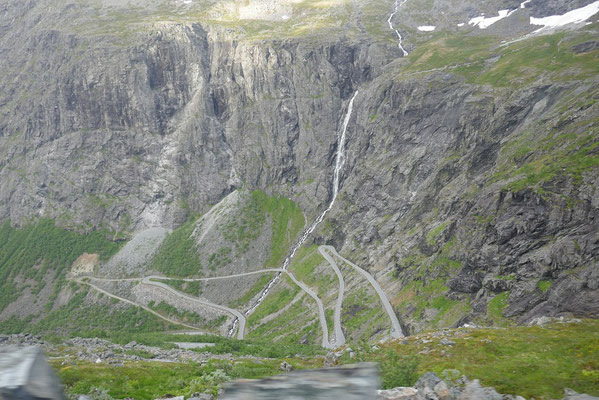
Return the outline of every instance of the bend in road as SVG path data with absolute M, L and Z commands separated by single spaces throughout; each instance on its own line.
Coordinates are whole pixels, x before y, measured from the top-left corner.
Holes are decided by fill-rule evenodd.
M 134 278 L 118 279 L 87 277 L 90 279 L 107 282 L 132 281 L 140 281 L 144 284 L 163 288 L 178 296 L 182 297 L 199 304 L 217 309 L 234 315 L 239 323 L 238 338 L 243 340 L 246 322 L 246 318 L 236 310 L 223 306 L 201 300 L 184 294 L 165 284 L 155 280 L 177 280 L 189 282 L 196 281 L 205 281 L 240 277 L 269 272 L 287 273 L 294 282 L 296 284 L 316 301 L 319 313 L 319 317 L 323 333 L 323 347 L 328 348 L 333 348 L 328 339 L 328 330 L 322 302 L 314 292 L 304 284 L 300 282 L 290 273 L 286 270 L 280 269 L 266 269 L 226 276 L 203 278 L 172 278 L 154 275 L 141 278 Z M 343 339 L 343 343 L 337 344 L 338 347 L 344 343 L 344 337 L 342 332 L 339 327 L 340 334 L 335 336 Z M 160 315 L 146 307 L 138 305 L 154 314 Z M 131 301 L 111 295 L 111 296 L 133 304 Z M 99 288 L 103 293 L 109 293 Z M 190 327 L 190 326 L 178 323 L 182 325 Z M 175 322 L 170 319 L 169 322 Z
M 320 246 L 325 250 L 329 251 L 341 260 L 352 267 L 358 272 L 366 278 L 373 287 L 377 293 L 385 310 L 387 313 L 391 321 L 391 337 L 396 338 L 404 337 L 404 335 L 396 315 L 385 293 L 381 287 L 371 274 L 350 261 L 344 258 L 338 254 L 334 247 L 330 246 Z
M 199 328 L 179 322 L 163 316 L 150 308 L 140 304 L 119 296 L 113 294 L 91 283 L 78 279 L 74 279 L 75 282 L 89 286 L 95 290 L 101 293 L 110 297 L 129 304 L 134 306 L 139 307 L 152 314 L 164 320 L 173 324 L 183 326 L 192 329 L 196 331 L 200 331 Z
M 150 277 L 146 277 L 142 279 L 142 284 L 159 287 L 168 291 L 178 296 L 186 299 L 195 303 L 222 311 L 231 314 L 238 319 L 239 323 L 237 334 L 237 339 L 243 339 L 244 335 L 246 320 L 244 316 L 239 312 L 231 308 L 209 302 L 201 300 L 197 298 L 190 296 L 178 291 L 164 283 L 160 282 L 152 281 Z
M 301 282 L 296 279 L 294 275 L 290 272 L 286 271 L 288 275 L 294 282 L 307 293 L 316 301 L 318 308 L 320 322 L 323 333 L 322 343 L 322 347 L 330 349 L 337 347 L 335 345 L 329 342 L 329 338 L 328 329 L 325 316 L 324 309 L 322 302 L 314 292 L 307 286 Z
M 326 259 L 335 272 L 338 278 L 339 284 L 339 290 L 337 299 L 334 311 L 334 334 L 331 343 L 338 347 L 344 345 L 346 341 L 343 331 L 341 327 L 341 312 L 345 288 L 344 279 L 340 271 L 333 258 L 325 251 L 327 249 L 323 246 L 319 246 L 318 250 L 322 256 Z

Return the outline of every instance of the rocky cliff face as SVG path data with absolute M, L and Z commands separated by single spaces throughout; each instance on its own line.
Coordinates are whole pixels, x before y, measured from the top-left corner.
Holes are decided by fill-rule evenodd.
M 373 10 L 357 7 L 335 34 L 262 36 L 205 21 L 180 20 L 186 11 L 166 12 L 160 1 L 128 13 L 108 2 L 72 3 L 37 1 L 0 4 L 0 175 L 0 219 L 20 224 L 39 216 L 55 219 L 60 225 L 80 231 L 106 227 L 116 240 L 150 227 L 175 228 L 195 212 L 205 212 L 237 188 L 246 187 L 289 197 L 299 204 L 309 220 L 315 217 L 329 199 L 338 131 L 350 97 L 359 90 L 348 131 L 347 160 L 340 198 L 312 241 L 331 244 L 372 271 L 385 286 L 401 318 L 412 331 L 467 322 L 504 323 L 506 317 L 524 321 L 541 314 L 599 315 L 599 258 L 597 170 L 597 115 L 596 22 L 577 30 L 501 46 L 500 41 L 531 31 L 523 12 L 539 17 L 568 11 L 591 2 L 550 3 L 545 6 L 535 1 L 510 17 L 519 27 L 509 32 L 499 22 L 492 38 L 475 26 L 462 33 L 456 26 L 488 9 L 521 5 L 463 2 L 438 23 L 448 29 L 439 37 L 407 31 L 415 52 L 403 60 L 392 35 L 381 41 L 368 18 Z M 397 14 L 410 27 L 426 22 L 417 3 Z M 380 11 L 379 25 L 385 26 L 387 14 Z
M 49 28 L 11 29 L 3 39 L 6 54 L 2 84 L 4 117 L 1 123 L 2 141 L 2 216 L 19 223 L 33 215 L 47 216 L 72 226 L 106 226 L 117 232 L 129 232 L 150 226 L 175 226 L 185 220 L 187 206 L 202 212 L 244 182 L 256 188 L 313 180 L 322 187 L 318 203 L 326 200 L 329 176 L 322 176 L 330 160 L 343 101 L 360 82 L 370 78 L 389 58 L 378 60 L 380 45 L 345 41 L 317 46 L 296 40 L 258 42 L 240 41 L 218 28 L 208 32 L 199 24 L 158 23 L 116 45 L 112 36 L 88 37 Z M 8 9 L 5 19 L 14 20 L 19 10 L 26 21 L 46 4 L 38 3 L 16 10 Z M 15 41 L 24 45 L 12 51 Z

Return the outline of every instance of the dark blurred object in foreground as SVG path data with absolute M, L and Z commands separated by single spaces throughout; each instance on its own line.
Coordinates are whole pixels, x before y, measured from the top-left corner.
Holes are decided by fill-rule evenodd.
M 58 378 L 49 365 L 41 348 L 37 347 L 28 347 L 22 348 L 10 347 L 0 348 L 0 398 L 4 400 L 39 400 L 44 399 L 60 400 L 64 399 L 63 391 Z
M 356 365 L 315 370 L 306 370 L 294 371 L 289 373 L 260 380 L 241 380 L 234 382 L 227 387 L 219 400 L 278 400 L 282 399 L 295 400 L 305 399 L 316 400 L 352 400 L 375 399 L 379 385 L 378 368 L 375 363 L 365 363 Z

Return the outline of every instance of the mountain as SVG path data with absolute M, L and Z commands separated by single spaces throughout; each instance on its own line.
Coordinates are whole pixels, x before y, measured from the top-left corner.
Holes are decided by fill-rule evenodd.
M 335 347 L 345 341 L 374 340 L 465 324 L 502 326 L 528 322 L 540 316 L 599 317 L 599 182 L 598 1 L 486 0 L 267 1 L 31 0 L 17 3 L 3 0 L 0 4 L 0 216 L 0 316 L 3 331 L 93 335 L 170 330 L 178 324 L 224 335 Z

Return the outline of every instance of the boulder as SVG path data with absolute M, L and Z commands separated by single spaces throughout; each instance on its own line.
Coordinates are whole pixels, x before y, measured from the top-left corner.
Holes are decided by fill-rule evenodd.
M 599 397 L 592 396 L 587 394 L 580 394 L 575 391 L 571 389 L 566 388 L 565 391 L 565 396 L 563 400 L 599 400 Z
M 294 369 L 292 365 L 285 361 L 280 364 L 280 370 L 284 372 L 290 372 Z
M 409 387 L 397 387 L 397 388 L 386 390 L 379 390 L 377 399 L 380 400 L 422 400 L 424 399 L 419 393 L 417 389 Z
M 468 383 L 461 394 L 458 398 L 458 400 L 503 400 L 503 396 L 499 394 L 492 388 L 488 388 L 482 387 L 479 381 L 476 379 Z
M 41 348 L 35 347 L 28 347 L 19 349 L 15 348 L 5 349 L 0 354 L 0 397 L 4 400 L 39 400 L 43 399 L 60 400 L 64 399 L 64 394 L 58 378 L 52 369 L 49 365 Z

